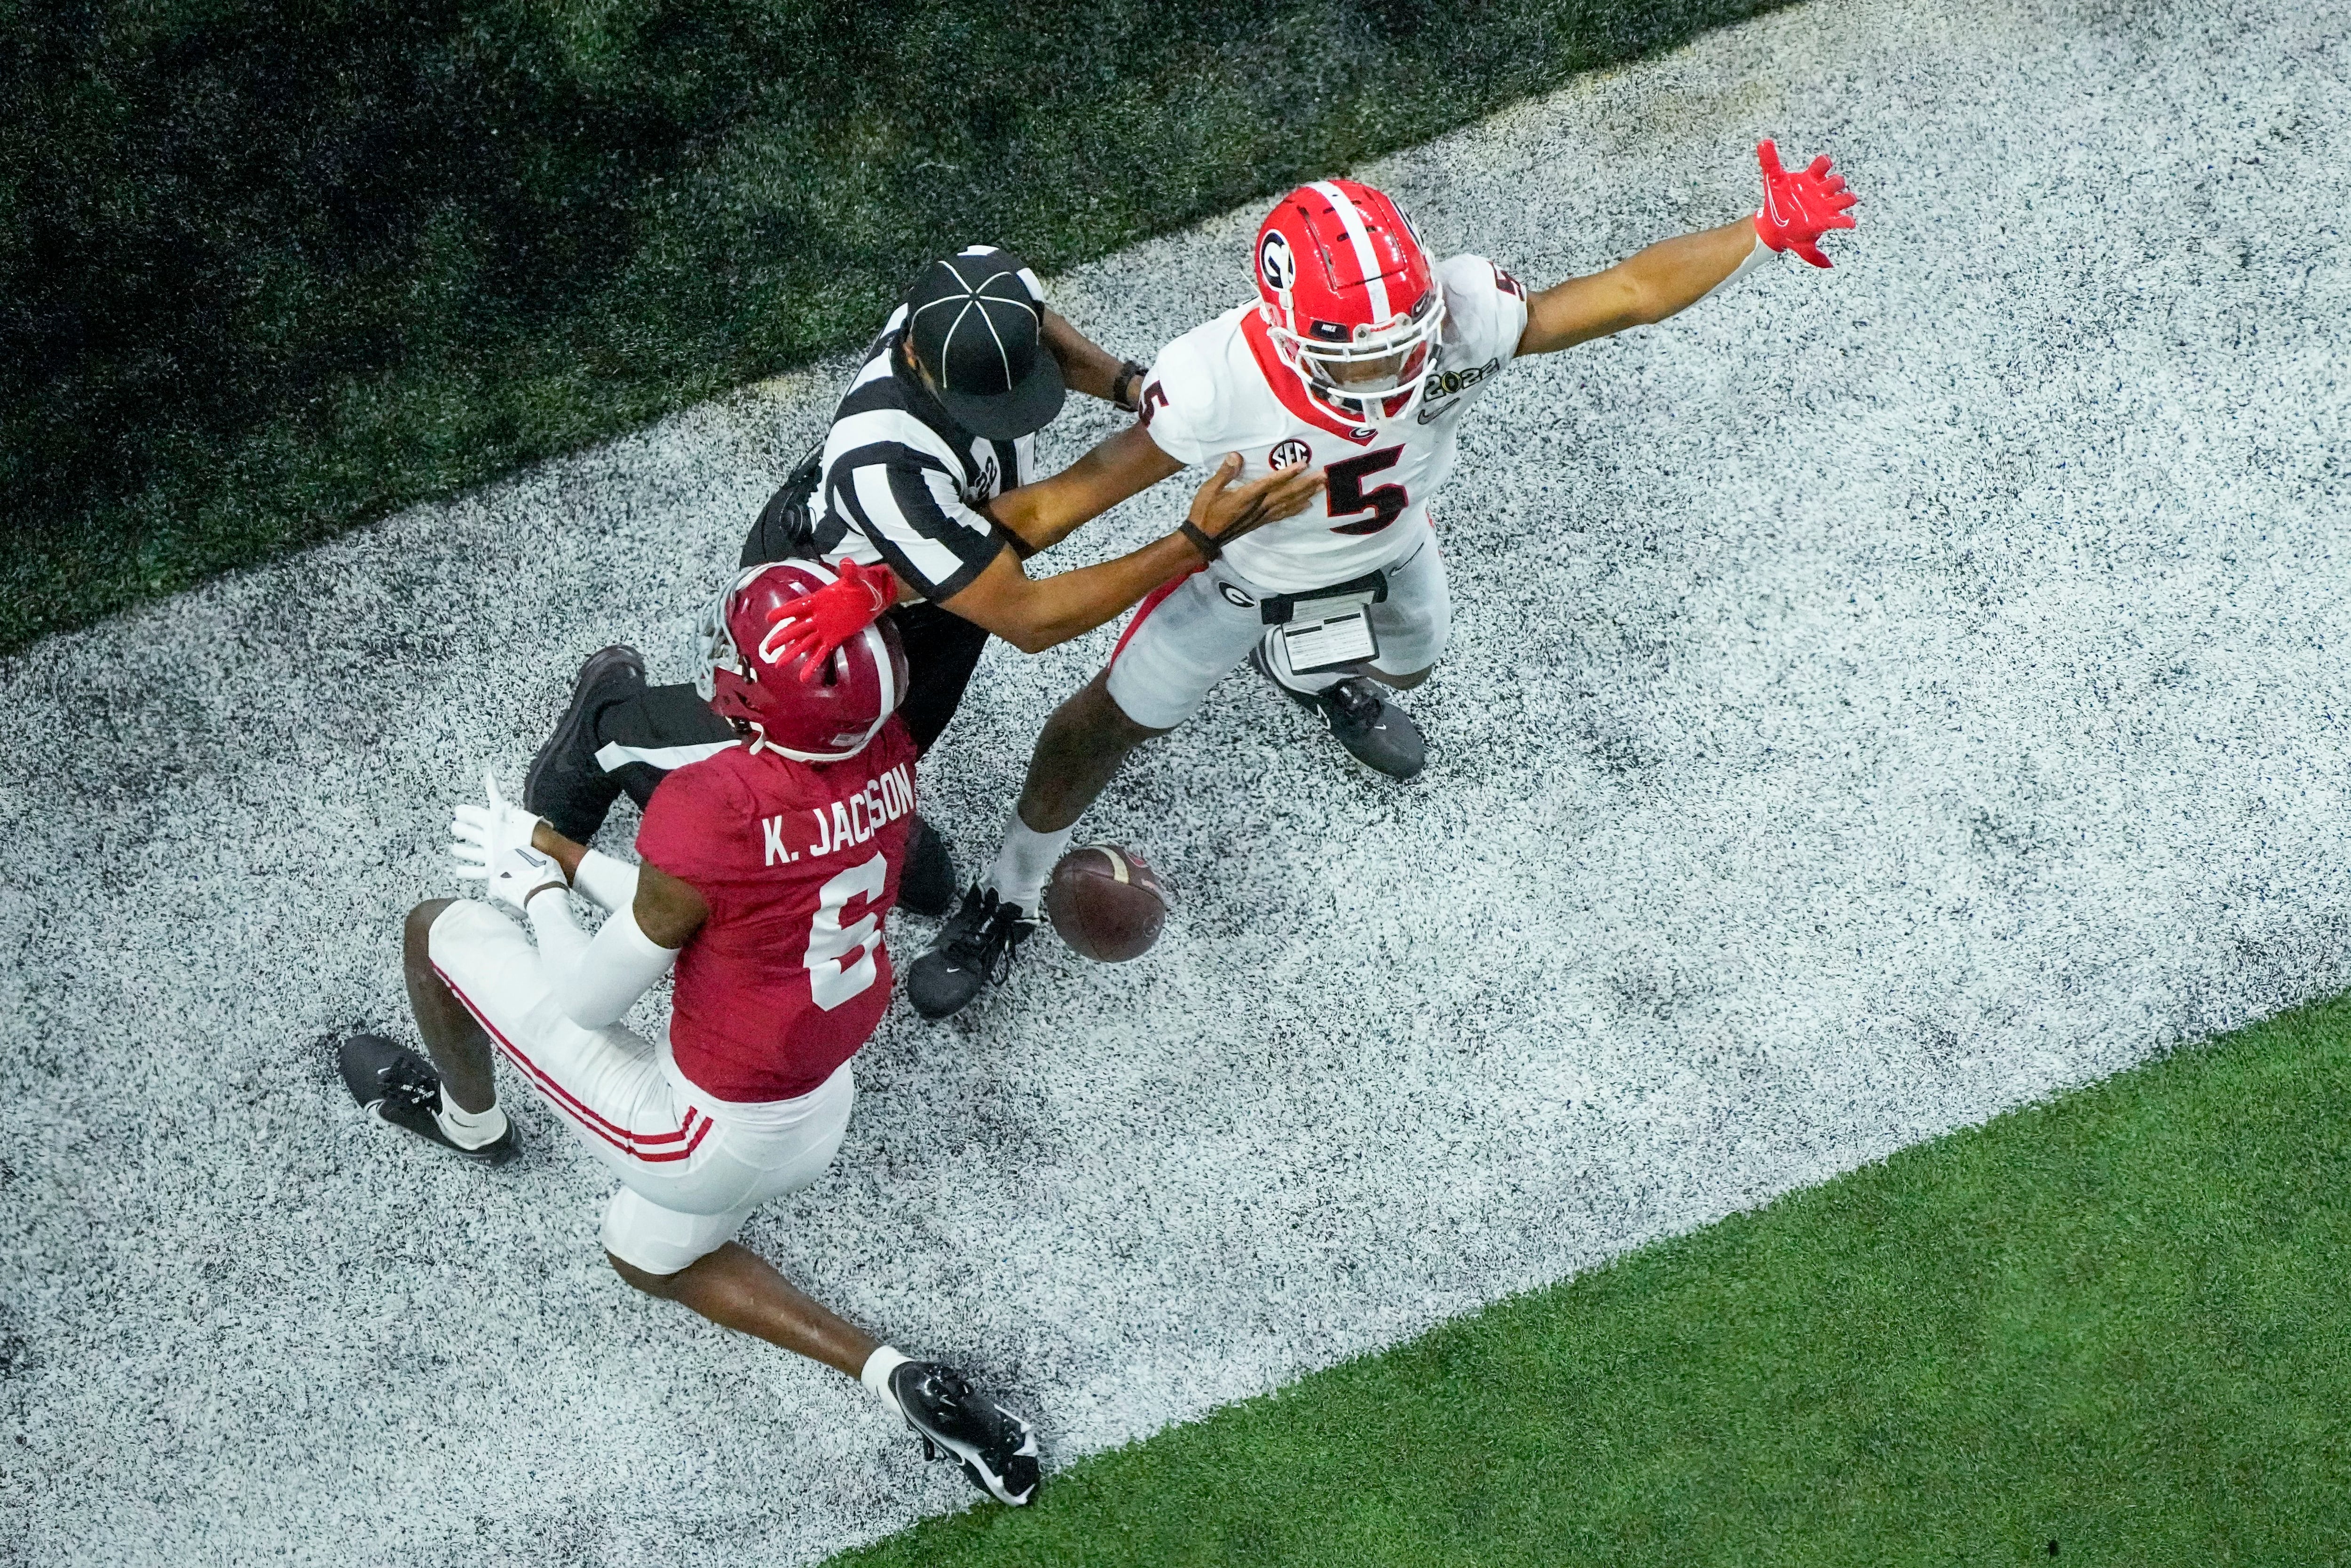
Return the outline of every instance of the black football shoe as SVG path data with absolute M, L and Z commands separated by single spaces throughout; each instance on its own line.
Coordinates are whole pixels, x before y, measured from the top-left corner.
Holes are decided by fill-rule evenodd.
M 943 917 L 955 906 L 957 887 L 950 844 L 937 830 L 918 813 L 908 836 L 905 863 L 901 876 L 899 904 L 912 913 L 931 920 Z
M 597 762 L 596 721 L 603 708 L 646 687 L 643 656 L 632 647 L 614 644 L 591 654 L 580 669 L 569 704 L 557 721 L 553 733 L 536 756 L 526 778 L 524 809 L 546 819 L 558 832 L 583 845 L 590 841 L 622 789 L 622 781 Z
M 942 926 L 931 946 L 907 967 L 905 991 L 918 1014 L 934 1021 L 946 1019 L 967 1006 L 986 985 L 1005 980 L 1019 945 L 1038 928 L 1036 921 L 1025 915 L 1018 906 L 1002 904 L 996 894 L 975 883 L 965 894 L 959 908 Z
M 486 1145 L 469 1149 L 452 1142 L 441 1127 L 435 1114 L 441 1104 L 441 1083 L 434 1068 L 424 1058 L 381 1036 L 359 1032 L 347 1038 L 338 1050 L 340 1075 L 356 1102 L 375 1119 L 404 1129 L 470 1160 L 495 1166 L 506 1164 L 519 1153 L 518 1136 L 510 1116 L 504 1134 Z
M 1361 763 L 1399 782 L 1416 777 L 1426 765 L 1425 737 L 1408 714 L 1383 695 L 1379 684 L 1364 677 L 1350 677 L 1320 693 L 1305 693 L 1289 686 L 1274 674 L 1261 644 L 1251 652 L 1250 664 L 1273 686 L 1301 706 L 1320 716 L 1341 745 Z
M 891 1370 L 889 1387 L 910 1427 L 922 1437 L 926 1460 L 944 1454 L 954 1458 L 975 1485 L 1001 1502 L 1019 1507 L 1032 1500 L 1040 1479 L 1039 1447 L 1033 1427 L 986 1391 L 975 1388 L 956 1371 L 935 1363 L 906 1361 Z

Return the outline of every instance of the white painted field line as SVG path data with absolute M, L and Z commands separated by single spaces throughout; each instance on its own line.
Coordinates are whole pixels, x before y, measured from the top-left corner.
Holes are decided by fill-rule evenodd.
M 1067 1458 L 1122 1441 L 1903 1145 L 2351 981 L 2342 652 L 2351 623 L 2344 549 L 2346 19 L 2243 5 L 2114 16 L 1985 1 L 1941 16 L 1836 3 L 1777 14 L 1372 168 L 1447 246 L 1484 250 L 1539 284 L 1737 209 L 1755 135 L 1837 152 L 1868 204 L 1833 274 L 1784 274 L 1657 329 L 1512 373 L 1473 433 L 1440 515 L 1457 597 L 1457 651 L 1413 705 L 1437 755 L 1417 788 L 1380 788 L 1243 679 L 1112 794 L 1089 831 L 1146 847 L 1180 890 L 1179 919 L 1148 961 L 1093 969 L 1050 946 L 968 1028 L 885 1028 L 837 1172 L 746 1238 L 892 1337 L 1011 1377 Z M 447 1168 L 356 1120 L 308 1041 L 351 1019 L 400 1019 L 394 923 L 408 902 L 438 892 L 444 809 L 486 759 L 516 780 L 578 657 L 621 636 L 682 673 L 684 622 L 834 392 L 822 370 L 0 664 L 0 826 L 7 841 L 3 1082 L 17 1128 L 0 1183 L 6 1524 L 34 1559 L 800 1562 L 963 1501 L 848 1385 L 628 1295 L 592 1242 L 604 1186 L 547 1116 L 517 1101 L 534 1159 L 504 1174 Z M 1040 715 L 1101 658 L 1102 638 L 1035 662 L 998 648 L 924 787 L 968 854 L 990 840 Z M 1136 354 L 1239 296 L 1249 213 L 1125 254 L 1056 286 L 1075 319 Z M 1172 521 L 1174 487 L 1081 549 L 1099 555 Z

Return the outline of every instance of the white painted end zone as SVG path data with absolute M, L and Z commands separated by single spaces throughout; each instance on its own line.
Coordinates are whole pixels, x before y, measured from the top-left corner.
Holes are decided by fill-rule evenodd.
M 1008 1377 L 1067 1460 L 2210 1030 L 2351 983 L 2343 342 L 2351 118 L 2342 7 L 1968 4 L 1948 8 L 1827 3 L 1781 13 L 1361 172 L 1395 191 L 1442 247 L 1479 249 L 1539 285 L 1750 203 L 1752 140 L 1836 152 L 1866 201 L 1829 275 L 1787 266 L 1665 327 L 1512 372 L 1475 426 L 1438 519 L 1454 573 L 1458 651 L 1412 706 L 1435 757 L 1416 788 L 1375 781 L 1243 674 L 1113 792 L 1085 834 L 1144 848 L 1176 889 L 1176 919 L 1148 960 L 1094 968 L 1041 940 L 1009 994 L 945 1030 L 895 1016 L 863 1063 L 858 1116 L 834 1176 L 757 1221 L 746 1239 L 900 1343 Z M 581 655 L 622 637 L 682 675 L 692 615 L 846 371 L 830 366 L 0 665 L 0 830 L 7 845 L 0 1068 L 14 1134 L 0 1159 L 0 1531 L 28 1561 L 800 1562 L 966 1500 L 857 1387 L 627 1292 L 593 1242 L 606 1184 L 536 1103 L 510 1100 L 532 1154 L 503 1173 L 457 1166 L 360 1120 L 310 1041 L 353 1019 L 402 1024 L 395 930 L 407 903 L 441 893 L 445 815 L 492 762 L 514 786 Z M 1041 714 L 1100 661 L 1110 633 L 1036 662 L 999 647 L 924 788 L 967 862 L 988 847 Z M 1252 210 L 1058 283 L 1071 315 L 1134 356 L 1245 294 Z M 1086 559 L 1173 524 L 1174 486 L 1076 551 Z M 1062 455 L 1109 425 L 1090 414 L 1056 433 Z

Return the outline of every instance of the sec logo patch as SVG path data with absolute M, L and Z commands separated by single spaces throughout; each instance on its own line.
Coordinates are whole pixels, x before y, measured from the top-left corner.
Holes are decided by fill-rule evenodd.
M 1271 449 L 1268 457 L 1269 468 L 1277 471 L 1302 465 L 1310 462 L 1311 455 L 1310 444 L 1303 440 L 1293 438 L 1283 441 Z

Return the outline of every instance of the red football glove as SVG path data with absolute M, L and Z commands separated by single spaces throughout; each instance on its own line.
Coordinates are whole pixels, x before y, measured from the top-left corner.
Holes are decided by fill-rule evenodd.
M 1828 229 L 1854 229 L 1857 225 L 1847 210 L 1858 203 L 1841 175 L 1832 174 L 1830 156 L 1822 154 L 1802 172 L 1791 172 L 1782 167 L 1774 141 L 1767 139 L 1758 143 L 1757 153 L 1764 182 L 1765 200 L 1754 221 L 1762 243 L 1774 252 L 1791 251 L 1816 267 L 1828 268 L 1833 265 L 1817 243 Z
M 895 581 L 887 569 L 844 561 L 836 570 L 836 581 L 793 600 L 774 612 L 768 633 L 762 639 L 761 654 L 785 665 L 805 658 L 799 678 L 804 684 L 815 683 L 833 652 L 871 625 L 896 599 Z

